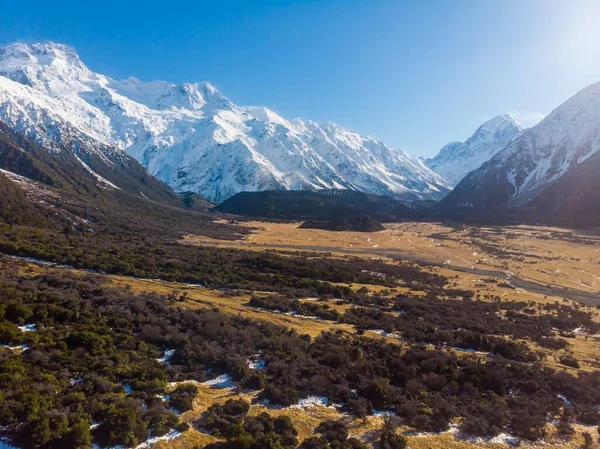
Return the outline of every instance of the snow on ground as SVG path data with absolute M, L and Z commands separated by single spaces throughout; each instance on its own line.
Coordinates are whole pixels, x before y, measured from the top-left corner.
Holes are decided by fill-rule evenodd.
M 174 349 L 170 350 L 166 350 L 161 358 L 155 359 L 159 362 L 168 366 L 170 366 L 169 359 L 174 355 L 175 351 Z
M 35 186 L 35 182 L 34 181 L 30 179 L 12 172 L 2 169 L 0 169 L 0 173 L 2 173 L 8 178 L 12 181 L 18 184 L 23 185 L 30 185 Z
M 503 444 L 511 446 L 517 446 L 519 443 L 519 439 L 507 433 L 501 433 L 494 437 L 490 438 L 485 438 L 466 435 L 461 433 L 457 424 L 450 424 L 449 429 L 441 432 L 417 432 L 415 431 L 405 432 L 405 436 L 420 437 L 427 437 L 436 435 L 447 434 L 453 435 L 456 440 L 466 441 L 473 444 L 482 445 L 491 443 L 492 444 Z
M 190 287 L 200 288 L 204 289 L 205 288 L 202 284 L 190 283 L 181 283 L 184 285 Z
M 518 438 L 511 435 L 507 433 L 501 433 L 491 438 L 486 438 L 478 437 L 463 435 L 459 433 L 456 433 L 455 438 L 459 440 L 463 440 L 473 444 L 482 445 L 487 443 L 496 444 L 504 444 L 510 446 L 516 447 L 520 444 L 520 440 Z
M 382 411 L 374 409 L 372 411 L 374 416 L 393 416 L 395 413 L 392 411 Z
M 181 432 L 175 430 L 171 430 L 169 433 L 163 436 L 150 438 L 145 442 L 137 446 L 136 449 L 140 449 L 147 448 L 151 447 L 154 444 L 159 442 L 160 441 L 168 441 L 172 440 L 176 438 L 182 434 Z
M 457 425 L 455 424 L 450 424 L 449 429 L 444 431 L 436 432 L 426 432 L 410 431 L 403 433 L 407 436 L 420 437 L 426 437 L 435 435 L 439 435 L 448 433 L 450 434 L 457 435 L 459 431 Z
M 79 376 L 78 376 L 70 379 L 69 384 L 72 386 L 76 384 L 81 383 L 83 381 L 83 377 Z
M 0 344 L 0 348 L 6 348 L 13 351 L 19 351 L 23 352 L 29 349 L 27 345 L 25 344 L 14 346 L 7 346 L 9 345 Z
M 305 398 L 300 399 L 297 404 L 290 406 L 290 408 L 297 408 L 304 409 L 314 407 L 325 407 L 336 408 L 341 407 L 341 404 L 330 403 L 327 397 L 323 396 L 316 396 L 312 395 Z
M 399 339 L 403 338 L 402 337 L 400 334 L 396 333 L 389 333 L 383 330 L 377 329 L 375 330 L 369 330 L 372 332 L 378 334 L 382 336 Z
M 562 400 L 566 405 L 570 405 L 571 403 L 572 402 L 568 400 L 564 395 L 560 394 L 558 394 L 558 398 Z
M 84 169 L 90 173 L 96 180 L 106 185 L 107 186 L 116 190 L 122 190 L 117 186 L 111 182 L 101 176 L 93 170 L 76 154 L 74 154 L 74 157 L 80 162 Z
M 19 329 L 23 332 L 35 332 L 36 330 L 36 325 L 34 324 L 26 324 L 22 326 L 18 326 Z
M 0 437 L 0 449 L 20 449 L 19 447 L 13 446 L 8 443 L 8 439 L 4 438 L 5 437 Z
M 299 314 L 298 313 L 294 311 L 289 311 L 291 312 L 285 312 L 284 315 L 291 316 L 303 319 L 308 319 L 319 320 L 322 319 L 316 316 L 311 316 Z M 281 313 L 280 310 L 279 313 Z
M 222 375 L 212 379 L 204 382 L 201 384 L 216 389 L 235 388 L 236 385 L 231 376 L 227 374 Z
M 171 430 L 170 432 L 165 435 L 158 437 L 150 437 L 144 442 L 135 447 L 135 449 L 142 449 L 149 448 L 153 445 L 159 442 L 164 441 L 169 441 L 174 439 L 178 437 L 183 434 L 180 432 L 175 430 Z M 92 445 L 92 449 L 124 449 L 123 446 L 116 446 L 108 448 L 102 447 L 95 443 Z M 1 445 L 0 449 L 4 449 Z
M 180 381 L 170 382 L 168 384 L 169 388 L 173 388 L 172 389 L 176 388 L 180 385 L 188 383 L 193 384 L 202 384 L 197 380 L 182 380 L 184 381 Z
M 257 370 L 264 370 L 265 366 L 265 362 L 263 358 L 259 357 L 259 355 L 255 356 L 254 356 L 247 360 L 247 364 L 250 369 Z
M 456 347 L 448 347 L 444 345 L 445 348 L 452 349 L 456 351 L 482 355 L 490 355 L 490 353 L 488 352 L 473 350 L 475 349 Z

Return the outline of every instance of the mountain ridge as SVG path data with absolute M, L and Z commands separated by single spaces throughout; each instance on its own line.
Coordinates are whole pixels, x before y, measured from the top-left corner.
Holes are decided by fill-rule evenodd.
M 525 131 L 505 148 L 476 170 L 468 174 L 441 203 L 441 207 L 470 209 L 481 211 L 511 208 L 516 209 L 528 209 L 556 183 L 562 183 L 561 194 L 555 193 L 555 203 L 547 195 L 542 203 L 555 211 L 559 203 L 559 196 L 569 196 L 578 185 L 578 181 L 569 174 L 578 169 L 590 177 L 593 170 L 586 168 L 587 164 L 597 163 L 594 157 L 600 150 L 600 83 L 595 83 L 581 90 L 555 109 L 537 125 Z M 586 205 L 592 215 L 597 205 L 593 203 Z
M 425 164 L 445 179 L 451 186 L 455 186 L 470 172 L 476 169 L 504 148 L 522 133 L 524 129 L 515 119 L 507 114 L 495 117 L 485 122 L 464 142 L 450 142 L 443 147 L 435 157 L 426 160 Z
M 319 124 L 298 119 L 286 120 L 267 108 L 239 107 L 226 98 L 209 83 L 190 83 L 179 85 L 161 81 L 143 82 L 133 78 L 119 81 L 88 70 L 74 50 L 59 44 L 14 44 L 0 49 L 0 118 L 16 129 L 50 146 L 53 137 L 52 130 L 62 121 L 104 145 L 116 147 L 138 160 L 150 173 L 177 191 L 193 191 L 216 203 L 241 191 L 343 188 L 390 195 L 406 199 L 440 199 L 450 190 L 446 182 L 416 158 L 373 138 L 363 136 L 333 124 Z M 37 124 L 49 122 L 43 130 Z

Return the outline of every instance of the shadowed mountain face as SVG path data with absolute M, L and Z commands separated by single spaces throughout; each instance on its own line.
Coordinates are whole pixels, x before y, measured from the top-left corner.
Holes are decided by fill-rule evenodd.
M 411 203 L 405 203 L 386 196 L 371 195 L 360 192 L 343 190 L 329 190 L 327 191 L 288 191 L 242 192 L 227 200 L 212 210 L 218 212 L 255 217 L 297 220 L 304 220 L 309 219 L 326 221 L 358 215 L 368 215 L 379 221 L 398 221 L 404 219 L 418 219 L 424 215 Z
M 548 220 L 558 220 L 567 224 L 599 226 L 600 222 L 600 153 L 596 153 L 583 163 L 574 166 L 563 176 L 538 195 L 528 206 L 529 213 L 535 217 L 542 217 Z
M 461 209 L 481 213 L 493 213 L 508 209 L 527 211 L 531 217 L 551 211 L 566 214 L 569 207 L 583 208 L 588 216 L 597 216 L 600 206 L 599 202 L 589 201 L 596 196 L 598 184 L 593 181 L 594 173 L 598 174 L 597 154 L 600 149 L 600 83 L 585 88 L 556 109 L 538 125 L 525 131 L 521 135 L 479 168 L 469 173 L 441 203 L 441 208 L 457 210 Z
M 376 232 L 385 230 L 384 226 L 368 215 L 360 215 L 358 216 L 352 216 L 329 221 L 306 221 L 299 227 L 306 229 L 320 229 L 332 231 L 361 232 Z
M 102 192 L 120 192 L 143 198 L 174 205 L 182 204 L 178 195 L 160 181 L 148 174 L 140 164 L 129 156 L 93 141 L 74 141 L 60 145 L 55 144 L 52 151 L 40 146 L 9 128 L 0 121 L 0 168 L 32 180 L 54 187 L 69 191 L 97 196 Z M 100 147 L 103 153 L 97 152 Z
M 20 225 L 24 224 L 33 225 L 45 222 L 42 216 L 27 199 L 24 193 L 18 185 L 6 177 L 4 173 L 0 172 L 0 221 L 10 224 L 16 224 Z

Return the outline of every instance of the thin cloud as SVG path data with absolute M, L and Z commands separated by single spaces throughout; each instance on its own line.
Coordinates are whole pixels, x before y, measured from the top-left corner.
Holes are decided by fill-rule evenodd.
M 531 127 L 536 125 L 545 118 L 545 114 L 538 112 L 524 112 L 516 110 L 513 110 L 506 113 L 511 115 L 515 120 L 521 124 L 526 127 Z

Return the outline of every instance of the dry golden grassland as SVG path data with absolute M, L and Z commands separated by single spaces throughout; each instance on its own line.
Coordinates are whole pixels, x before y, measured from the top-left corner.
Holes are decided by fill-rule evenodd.
M 370 443 L 375 443 L 379 430 L 383 424 L 383 416 L 370 416 L 363 420 L 343 413 L 331 406 L 292 407 L 283 409 L 276 409 L 268 408 L 255 402 L 251 405 L 250 416 L 265 412 L 275 416 L 289 416 L 293 420 L 300 441 L 314 435 L 314 429 L 324 420 L 342 420 L 347 424 L 350 430 L 350 436 L 359 438 Z M 500 449 L 505 449 L 510 446 L 497 440 L 488 441 L 463 439 L 451 431 L 438 434 L 416 434 L 406 427 L 399 430 L 406 436 L 411 449 L 475 449 L 479 448 Z M 190 423 L 197 419 L 212 405 L 216 403 L 222 404 L 230 399 L 242 399 L 250 403 L 256 398 L 257 393 L 240 393 L 232 389 L 213 388 L 199 384 L 199 393 L 194 404 L 194 409 L 182 415 L 183 420 Z M 190 449 L 212 443 L 219 440 L 194 429 L 190 429 L 181 436 L 171 441 L 158 443 L 154 447 L 158 449 Z M 549 425 L 548 432 L 550 436 L 544 443 L 526 444 L 521 447 L 536 448 L 560 448 L 571 449 L 580 448 L 583 442 L 582 432 L 588 432 L 594 434 L 596 429 L 583 426 L 575 426 L 577 433 L 571 442 L 566 442 L 553 436 L 554 430 L 553 426 Z
M 373 233 L 336 232 L 313 229 L 299 229 L 299 223 L 271 223 L 251 221 L 244 224 L 254 229 L 253 233 L 236 241 L 227 241 L 189 235 L 183 239 L 189 243 L 260 250 L 269 249 L 289 250 L 294 248 L 314 251 L 320 249 L 337 254 L 354 255 L 366 257 L 403 257 L 462 267 L 498 270 L 540 283 L 597 293 L 600 289 L 600 237 L 583 235 L 572 230 L 573 237 L 582 241 L 573 241 L 564 235 L 570 232 L 557 228 L 525 226 L 513 226 L 498 228 L 464 226 L 459 230 L 438 223 L 396 223 L 386 224 L 386 230 Z
M 286 251 L 297 250 L 332 254 L 336 257 L 363 257 L 382 258 L 390 262 L 403 256 L 433 262 L 439 265 L 424 268 L 451 278 L 451 286 L 472 291 L 483 300 L 498 296 L 503 300 L 532 301 L 543 304 L 564 301 L 562 297 L 538 294 L 519 289 L 502 288 L 497 282 L 485 282 L 482 276 L 454 270 L 452 266 L 473 267 L 501 271 L 544 284 L 558 285 L 596 293 L 600 290 L 600 239 L 587 238 L 579 242 L 562 240 L 553 233 L 565 231 L 543 227 L 509 227 L 500 232 L 493 228 L 464 228 L 458 231 L 446 226 L 430 223 L 403 223 L 386 225 L 386 230 L 375 233 L 350 233 L 298 228 L 299 223 L 273 223 L 249 222 L 245 224 L 256 229 L 254 233 L 237 241 L 226 241 L 188 235 L 183 240 L 189 244 L 250 249 L 260 251 L 271 249 Z M 116 287 L 130 289 L 133 293 L 150 292 L 166 295 L 176 292 L 177 296 L 186 293 L 185 301 L 177 303 L 192 308 L 217 308 L 223 312 L 276 323 L 314 337 L 324 331 L 339 330 L 350 333 L 356 332 L 353 326 L 315 319 L 288 315 L 249 307 L 250 292 L 232 296 L 222 292 L 177 283 L 106 275 L 110 284 Z M 352 434 L 371 441 L 383 422 L 382 417 L 372 417 L 362 420 L 345 415 L 332 407 L 266 409 L 263 405 L 253 404 L 250 413 L 255 414 L 264 411 L 276 415 L 283 414 L 291 416 L 302 440 L 312 435 L 315 427 L 324 419 L 345 419 L 348 423 Z M 435 435 L 408 435 L 409 447 L 413 449 L 442 449 L 507 448 L 506 444 L 463 440 L 448 432 Z M 576 335 L 568 339 L 570 346 L 567 351 L 579 360 L 582 370 L 598 369 L 600 365 L 600 337 Z M 243 394 L 229 389 L 216 389 L 199 384 L 200 391 L 193 410 L 183 415 L 184 420 L 190 422 L 198 418 L 210 405 L 239 397 L 251 401 L 256 394 Z M 192 449 L 214 442 L 215 438 L 192 429 L 174 440 L 157 443 L 156 448 Z M 580 448 L 583 442 L 582 431 L 590 432 L 597 440 L 596 429 L 576 426 L 577 434 L 569 443 L 550 437 L 544 444 L 524 445 L 528 447 L 563 448 Z M 571 369 L 559 364 L 558 359 L 565 352 L 545 350 L 547 364 L 558 369 Z M 380 286 L 351 284 L 354 289 L 366 287 L 371 294 L 381 294 L 391 289 Z M 402 346 L 407 344 L 396 338 L 382 336 L 374 332 L 366 332 L 365 336 L 384 339 Z M 423 294 L 400 284 L 393 293 Z M 342 313 L 350 306 L 331 300 L 328 305 Z M 51 268 L 30 264 L 27 268 L 33 275 Z M 600 322 L 600 309 L 586 308 L 594 314 Z

